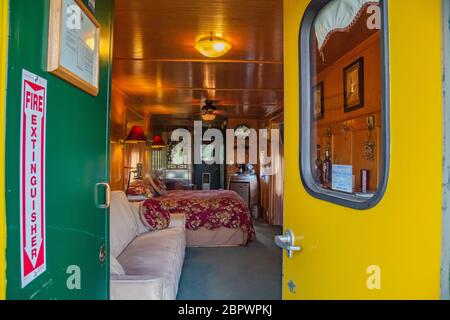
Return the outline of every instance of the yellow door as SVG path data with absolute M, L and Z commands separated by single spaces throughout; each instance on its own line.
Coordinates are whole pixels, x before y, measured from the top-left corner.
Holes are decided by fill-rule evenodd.
M 438 299 L 440 295 L 441 213 L 442 124 L 441 0 L 387 1 L 389 81 L 390 93 L 388 97 L 390 108 L 389 114 L 390 146 L 386 151 L 389 159 L 387 187 L 384 195 L 378 204 L 368 210 L 358 210 L 317 199 L 309 194 L 302 183 L 299 165 L 299 135 L 300 126 L 299 61 L 298 42 L 300 23 L 310 0 L 284 0 L 285 62 L 286 157 L 285 194 L 285 229 L 293 231 L 296 245 L 301 246 L 302 251 L 294 252 L 291 259 L 284 253 L 283 270 L 283 299 Z

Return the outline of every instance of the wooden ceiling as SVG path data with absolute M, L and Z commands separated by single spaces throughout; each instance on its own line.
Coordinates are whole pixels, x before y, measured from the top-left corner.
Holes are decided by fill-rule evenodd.
M 137 111 L 146 115 L 150 114 L 163 116 L 189 119 L 200 116 L 202 100 L 207 99 L 217 100 L 219 108 L 228 117 L 262 118 L 274 113 L 283 108 L 283 18 L 282 1 L 276 0 L 116 0 L 113 73 L 113 82 L 126 96 L 126 104 Z M 219 59 L 207 59 L 193 48 L 196 40 L 212 33 L 221 36 L 232 44 L 232 50 Z

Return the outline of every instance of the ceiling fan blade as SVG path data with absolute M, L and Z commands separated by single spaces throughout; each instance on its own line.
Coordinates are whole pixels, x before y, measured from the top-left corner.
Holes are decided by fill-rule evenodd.
M 227 115 L 227 112 L 224 110 L 217 110 L 213 112 L 215 113 L 213 114 L 220 115 Z

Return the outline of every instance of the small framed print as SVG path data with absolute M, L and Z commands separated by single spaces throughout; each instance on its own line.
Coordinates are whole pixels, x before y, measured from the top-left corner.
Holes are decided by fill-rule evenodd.
M 312 103 L 313 109 L 313 114 L 314 120 L 320 120 L 324 118 L 324 82 L 322 81 L 317 84 L 317 85 L 313 87 L 312 94 L 313 99 Z
M 99 92 L 99 56 L 100 34 L 100 25 L 89 9 L 81 0 L 50 0 L 47 71 L 96 97 Z
M 361 56 L 361 58 L 344 68 L 344 112 L 348 112 L 364 107 L 364 60 Z

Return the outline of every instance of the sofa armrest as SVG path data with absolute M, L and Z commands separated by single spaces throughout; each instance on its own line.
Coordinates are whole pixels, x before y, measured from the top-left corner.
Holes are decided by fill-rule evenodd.
M 163 279 L 159 278 L 150 279 L 145 276 L 133 276 L 126 275 L 122 276 L 111 276 L 110 283 L 110 300 L 160 300 L 164 299 L 164 290 Z
M 186 221 L 185 214 L 171 214 L 170 217 L 170 221 L 169 228 L 177 227 L 181 227 L 184 231 L 185 229 L 185 225 Z
M 139 235 L 149 232 L 149 229 L 142 220 L 141 217 L 141 212 L 142 204 L 145 202 L 129 202 L 130 206 L 136 225 L 137 231 Z

